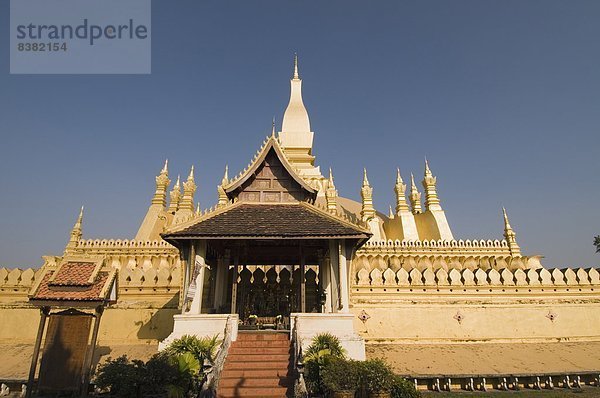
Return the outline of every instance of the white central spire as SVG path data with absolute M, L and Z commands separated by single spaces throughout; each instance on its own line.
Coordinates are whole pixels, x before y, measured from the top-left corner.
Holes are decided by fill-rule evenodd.
M 295 53 L 292 78 L 290 82 L 291 86 L 290 100 L 283 117 L 282 129 L 279 133 L 279 140 L 287 159 L 304 179 L 319 190 L 318 196 L 323 196 L 327 185 L 327 179 L 322 176 L 319 167 L 314 165 L 315 158 L 312 154 L 312 147 L 314 134 L 311 130 L 308 113 L 303 103 L 302 94 L 302 81 L 300 78 L 297 55 Z
M 281 142 L 284 148 L 301 148 L 307 150 L 309 155 L 312 150 L 313 133 L 311 131 L 309 117 L 306 109 L 303 103 L 302 96 L 302 81 L 300 78 L 298 70 L 298 58 L 296 54 L 294 57 L 294 69 L 293 76 L 290 83 L 291 87 L 290 100 L 283 117 L 282 128 L 280 135 Z

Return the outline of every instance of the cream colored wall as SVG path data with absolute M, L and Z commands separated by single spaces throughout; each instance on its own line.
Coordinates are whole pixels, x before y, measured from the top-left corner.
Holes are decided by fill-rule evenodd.
M 0 306 L 0 347 L 4 344 L 34 344 L 39 323 L 40 314 L 38 309 L 24 306 Z
M 98 338 L 98 343 L 100 346 L 105 345 L 136 344 L 145 343 L 152 344 L 164 339 L 173 331 L 173 315 L 178 314 L 180 311 L 175 308 L 120 308 L 116 307 L 106 309 L 101 320 Z
M 368 344 L 377 343 L 430 343 L 517 342 L 600 341 L 600 302 L 589 302 L 579 304 L 575 303 L 469 304 L 425 304 L 421 303 L 409 304 L 360 304 L 353 307 L 352 312 L 357 315 L 364 310 L 370 317 L 364 324 L 356 316 L 354 324 L 355 328 Z M 546 316 L 550 313 L 555 314 L 554 322 Z M 458 313 L 462 316 L 461 323 L 456 318 Z
M 378 267 L 369 272 L 362 268 L 353 272 L 354 279 L 351 288 L 352 312 L 357 315 L 354 324 L 367 343 L 446 343 L 475 342 L 600 341 L 600 273 L 595 269 L 517 269 L 513 271 L 505 268 L 499 271 L 492 269 L 485 271 L 478 269 L 475 273 L 468 269 L 446 271 L 441 269 L 436 272 L 428 269 L 421 273 L 418 269 L 393 271 L 389 268 L 382 272 Z M 363 311 L 370 317 L 363 323 L 357 317 Z

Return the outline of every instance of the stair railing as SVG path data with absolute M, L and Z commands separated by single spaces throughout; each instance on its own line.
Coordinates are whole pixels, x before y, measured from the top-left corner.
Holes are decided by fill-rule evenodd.
M 226 323 L 223 340 L 215 359 L 210 373 L 208 373 L 206 382 L 203 387 L 205 391 L 204 397 L 216 396 L 216 392 L 219 384 L 220 376 L 224 366 L 230 346 L 231 346 L 233 333 L 233 328 L 238 326 L 232 323 L 237 322 L 236 317 L 229 316 Z
M 304 398 L 308 397 L 308 393 L 305 382 L 304 377 L 304 366 L 301 341 L 298 335 L 298 316 L 294 317 L 293 327 L 291 332 L 292 336 L 293 352 L 293 364 L 296 380 L 294 384 L 294 398 Z

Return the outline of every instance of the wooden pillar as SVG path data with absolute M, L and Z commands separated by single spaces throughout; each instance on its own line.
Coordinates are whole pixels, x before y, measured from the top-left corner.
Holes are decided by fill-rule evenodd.
M 219 313 L 221 307 L 225 304 L 226 300 L 227 276 L 228 271 L 230 262 L 229 250 L 225 250 L 225 255 L 219 255 L 216 268 L 216 274 L 214 278 L 214 306 L 217 313 Z
M 41 307 L 40 310 L 40 320 L 38 330 L 34 347 L 34 350 L 28 378 L 26 394 L 26 398 L 30 398 L 32 396 L 34 380 L 35 380 L 35 375 L 41 344 L 43 337 L 46 321 L 51 308 L 48 307 Z
M 305 254 L 301 245 L 300 247 L 300 312 L 305 313 L 306 311 L 306 280 L 305 275 L 306 269 L 305 258 Z
M 347 263 L 346 246 L 344 240 L 340 240 L 339 245 L 339 269 L 340 291 L 340 304 L 341 312 L 345 313 L 349 313 L 349 287 L 348 270 Z
M 83 380 L 81 388 L 81 396 L 85 397 L 88 393 L 89 382 L 90 378 L 91 367 L 95 350 L 99 328 L 101 317 L 103 313 L 104 309 L 102 306 L 98 306 L 95 311 L 95 318 L 94 327 L 92 333 L 90 345 L 86 354 L 84 362 L 83 375 Z
M 331 289 L 330 272 L 329 261 L 321 253 L 319 256 L 319 281 L 320 289 L 325 295 L 325 302 L 322 309 L 322 313 L 331 313 L 331 296 L 332 294 Z
M 237 312 L 237 308 L 236 304 L 237 298 L 237 286 L 239 258 L 239 254 L 237 252 L 234 256 L 234 263 L 232 287 L 231 304 L 231 314 L 236 314 Z

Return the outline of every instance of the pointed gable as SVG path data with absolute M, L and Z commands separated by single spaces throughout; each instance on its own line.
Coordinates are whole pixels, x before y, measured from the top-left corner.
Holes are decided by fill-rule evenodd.
M 287 203 L 308 201 L 313 203 L 318 191 L 309 185 L 294 171 L 274 137 L 270 137 L 255 160 L 241 176 L 222 188 L 230 199 L 246 202 L 271 203 Z

